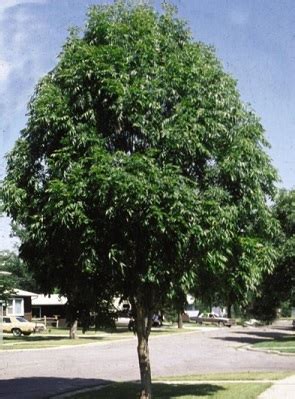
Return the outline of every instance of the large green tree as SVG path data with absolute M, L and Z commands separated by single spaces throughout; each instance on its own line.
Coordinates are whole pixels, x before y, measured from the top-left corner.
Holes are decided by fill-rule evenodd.
M 65 295 L 76 312 L 85 311 L 95 304 L 96 310 L 107 309 L 112 297 L 116 295 L 129 299 L 135 312 L 139 361 L 142 385 L 140 398 L 151 398 L 151 377 L 148 346 L 152 314 L 166 299 L 204 285 L 206 277 L 224 273 L 233 254 L 234 242 L 240 242 L 240 259 L 248 259 L 253 253 L 247 249 L 265 247 L 261 229 L 272 230 L 265 200 L 273 194 L 276 175 L 264 150 L 266 144 L 261 124 L 254 114 L 245 107 L 240 100 L 235 81 L 226 73 L 210 47 L 194 41 L 184 23 L 176 18 L 170 5 L 160 15 L 149 5 L 132 6 L 120 1 L 110 6 L 97 6 L 90 9 L 84 32 L 72 31 L 60 55 L 58 65 L 41 80 L 29 105 L 29 117 L 27 125 L 8 157 L 8 168 L 2 191 L 6 212 L 26 230 L 19 252 L 31 267 L 38 282 L 46 293 L 56 286 Z M 234 273 L 246 276 L 253 271 L 245 263 L 237 262 Z M 272 263 L 268 261 L 256 268 L 256 275 Z
M 295 306 L 295 190 L 281 190 L 278 194 L 273 205 L 272 209 L 274 216 L 277 220 L 280 226 L 280 234 L 277 235 L 274 241 L 278 254 L 274 270 L 271 274 L 265 276 L 253 301 L 249 310 L 254 316 L 263 320 L 271 321 L 277 317 L 277 310 L 284 301 L 288 301 L 293 306 Z
M 278 261 L 278 265 L 275 270 L 277 275 L 282 282 L 281 289 L 276 291 L 281 291 L 281 301 L 284 300 L 289 299 L 295 307 L 295 189 L 289 191 L 283 190 L 280 192 L 276 200 L 274 208 L 274 213 L 280 224 L 282 233 L 278 240 L 278 245 L 280 249 L 280 255 Z M 278 287 L 278 280 L 277 285 Z

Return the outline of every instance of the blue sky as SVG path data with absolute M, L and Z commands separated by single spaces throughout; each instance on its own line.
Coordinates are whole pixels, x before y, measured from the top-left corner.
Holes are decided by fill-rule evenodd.
M 295 136 L 294 132 L 295 122 L 295 113 L 293 109 L 295 102 L 295 5 L 293 0 L 174 0 L 181 17 L 186 19 L 195 39 L 203 41 L 214 46 L 218 56 L 222 61 L 225 69 L 237 79 L 242 100 L 252 106 L 261 119 L 266 132 L 266 136 L 271 145 L 270 154 L 281 178 L 280 186 L 290 189 L 295 186 L 295 162 L 294 158 Z M 4 154 L 10 150 L 26 122 L 26 106 L 38 80 L 56 65 L 56 58 L 67 35 L 68 29 L 72 25 L 83 26 L 87 9 L 91 4 L 110 3 L 114 1 L 84 0 L 0 0 L 0 180 L 4 177 L 5 171 Z M 8 219 L 0 220 L 0 249 L 11 248 L 12 242 L 8 237 Z M 154 0 L 155 7 L 159 7 L 161 0 Z

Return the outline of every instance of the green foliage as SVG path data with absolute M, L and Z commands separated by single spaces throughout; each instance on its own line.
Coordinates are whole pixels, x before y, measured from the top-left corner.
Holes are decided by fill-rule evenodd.
M 57 65 L 38 85 L 30 102 L 28 123 L 8 158 L 8 167 L 2 193 L 6 211 L 25 231 L 19 253 L 32 269 L 41 288 L 47 292 L 58 286 L 61 294 L 67 295 L 74 309 L 100 309 L 101 304 L 108 305 L 112 297 L 119 294 L 144 307 L 146 314 L 167 299 L 193 290 L 213 292 L 224 286 L 231 300 L 240 300 L 258 284 L 262 271 L 272 269 L 274 254 L 269 243 L 276 229 L 265 201 L 273 195 L 276 174 L 264 149 L 266 145 L 263 129 L 257 117 L 242 104 L 233 79 L 224 72 L 212 49 L 193 40 L 185 24 L 176 18 L 170 6 L 161 15 L 148 5 L 131 6 L 121 1 L 111 6 L 95 6 L 89 10 L 87 24 L 82 34 L 73 30 L 64 46 Z
M 278 255 L 275 268 L 271 275 L 265 276 L 259 291 L 258 295 L 254 300 L 252 305 L 251 312 L 255 315 L 261 316 L 262 319 L 271 320 L 277 316 L 277 310 L 284 302 L 294 306 L 295 302 L 295 190 L 288 191 L 283 190 L 278 194 L 273 207 L 273 213 L 280 226 L 280 230 L 275 239 L 275 245 L 277 249 Z
M 285 301 L 281 303 L 281 313 L 280 313 L 282 317 L 291 317 L 292 309 L 292 307 L 290 301 Z
M 2 252 L 1 254 L 0 252 L 0 301 L 4 301 L 7 300 L 15 287 L 15 281 L 14 276 L 8 274 L 10 270 L 7 270 L 7 266 L 6 261 L 9 256 L 6 252 Z
M 1 269 L 11 273 L 11 277 L 10 278 L 13 283 L 13 288 L 17 288 L 33 292 L 38 292 L 38 287 L 31 273 L 28 268 L 27 264 L 20 259 L 18 255 L 13 252 L 7 251 L 0 251 L 0 263 Z
M 281 225 L 284 236 L 290 238 L 295 235 L 295 190 L 291 190 L 289 191 L 285 190 L 281 190 L 281 191 L 277 197 L 274 207 L 274 213 L 276 217 L 279 221 Z

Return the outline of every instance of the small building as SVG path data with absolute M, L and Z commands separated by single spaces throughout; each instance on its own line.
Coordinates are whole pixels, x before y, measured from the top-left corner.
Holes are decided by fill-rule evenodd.
M 58 325 L 60 326 L 66 324 L 66 308 L 67 298 L 63 296 L 60 296 L 57 294 L 46 295 L 40 294 L 32 298 L 32 314 L 34 318 L 40 319 L 45 317 L 50 320 L 54 320 L 54 325 Z M 58 323 L 55 322 L 58 320 Z
M 10 297 L 3 305 L 3 316 L 21 316 L 26 318 L 29 322 L 32 318 L 32 298 L 37 297 L 37 294 L 30 292 L 18 289 L 14 289 L 14 292 L 10 296 Z

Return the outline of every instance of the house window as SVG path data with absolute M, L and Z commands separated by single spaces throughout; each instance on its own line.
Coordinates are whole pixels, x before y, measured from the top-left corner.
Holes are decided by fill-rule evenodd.
M 9 300 L 8 300 L 7 304 L 6 313 L 8 315 L 23 316 L 24 314 L 24 299 L 22 298 L 14 298 Z

